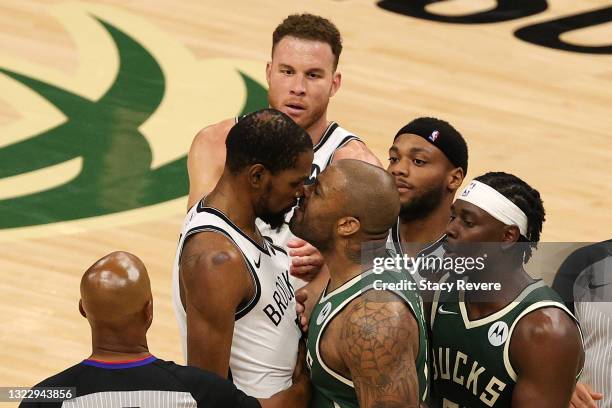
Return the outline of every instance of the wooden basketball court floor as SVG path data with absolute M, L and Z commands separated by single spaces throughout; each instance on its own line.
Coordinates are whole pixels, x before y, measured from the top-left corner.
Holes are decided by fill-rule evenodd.
M 171 265 L 186 203 L 185 155 L 194 134 L 203 126 L 264 104 L 264 68 L 270 52 L 272 30 L 288 13 L 307 11 L 327 16 L 339 26 L 345 41 L 339 68 L 343 75 L 342 87 L 330 104 L 330 118 L 364 138 L 384 163 L 395 132 L 408 121 L 423 114 L 447 120 L 463 133 L 470 147 L 469 179 L 490 170 L 503 170 L 520 176 L 542 192 L 547 214 L 542 241 L 599 241 L 612 236 L 612 56 L 554 49 L 526 42 L 512 35 L 519 28 L 610 6 L 603 0 L 549 0 L 547 11 L 509 21 L 484 24 L 456 24 L 430 21 L 394 13 L 379 7 L 374 0 L 255 1 L 243 2 L 145 0 L 88 2 L 1 0 L 0 11 L 0 386 L 29 386 L 88 356 L 90 345 L 88 324 L 78 313 L 79 283 L 83 270 L 108 252 L 127 249 L 142 258 L 151 274 L 155 303 L 155 319 L 149 334 L 150 350 L 157 356 L 182 362 L 177 328 L 171 306 Z M 564 33 L 560 38 L 568 43 L 594 47 L 612 44 L 612 22 Z M 449 15 L 465 15 L 496 7 L 495 0 L 451 0 L 428 5 L 428 12 Z

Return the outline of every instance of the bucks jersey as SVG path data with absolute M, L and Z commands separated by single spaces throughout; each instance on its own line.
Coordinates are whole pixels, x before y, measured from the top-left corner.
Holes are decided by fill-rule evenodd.
M 380 290 L 382 283 L 391 283 L 399 286 L 412 279 L 408 274 L 392 270 L 385 271 L 381 274 L 376 274 L 371 270 L 354 278 L 330 293 L 326 293 L 326 288 L 310 316 L 307 347 L 307 362 L 310 368 L 313 393 L 310 407 L 319 408 L 357 408 L 359 405 L 353 382 L 327 366 L 321 355 L 320 343 L 326 328 L 335 317 L 354 299 L 369 290 Z M 427 337 L 421 300 L 416 290 L 391 290 L 408 305 L 419 327 L 419 350 L 415 362 L 419 383 L 419 391 L 422 402 L 426 399 L 428 391 Z
M 295 321 L 295 303 L 294 288 L 290 282 L 288 269 L 289 259 L 284 249 L 276 246 L 266 239 L 262 246 L 240 230 L 223 212 L 211 207 L 205 207 L 201 201 L 188 211 L 185 219 L 174 263 L 173 280 L 173 302 L 176 316 L 178 321 L 184 354 L 187 358 L 187 332 L 186 313 L 180 298 L 179 268 L 181 253 L 186 239 L 200 232 L 212 232 L 224 235 L 240 250 L 254 286 L 254 296 L 236 310 L 230 357 L 230 375 L 235 385 L 244 392 L 255 397 L 266 398 L 291 386 L 293 372 L 296 360 L 300 331 Z
M 360 141 L 360 139 L 346 130 L 342 128 L 335 122 L 331 122 L 320 140 L 314 147 L 314 156 L 309 179 L 306 184 L 312 184 L 316 178 L 326 167 L 330 165 L 337 150 L 354 140 Z M 285 217 L 285 222 L 279 229 L 273 229 L 267 224 L 259 219 L 257 221 L 257 225 L 263 235 L 271 237 L 274 243 L 283 247 L 286 247 L 287 242 L 295 236 L 289 230 L 288 224 L 293 214 L 293 209 Z
M 440 408 L 511 407 L 512 395 L 517 379 L 517 374 L 511 363 L 509 352 L 511 338 L 518 321 L 527 314 L 539 309 L 552 307 L 562 309 L 575 321 L 574 317 L 555 292 L 541 281 L 536 281 L 525 288 L 515 300 L 499 311 L 487 317 L 475 320 L 469 320 L 464 298 L 465 292 L 456 290 L 449 292 L 437 293 L 433 303 L 431 320 L 432 332 L 433 389 Z M 448 274 L 440 282 L 451 279 Z

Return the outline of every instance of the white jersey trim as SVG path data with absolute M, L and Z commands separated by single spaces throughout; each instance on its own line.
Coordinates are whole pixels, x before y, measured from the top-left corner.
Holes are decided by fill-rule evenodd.
M 197 233 L 206 232 L 218 233 L 221 234 L 231 241 L 241 254 L 253 282 L 255 292 L 252 298 L 242 307 L 234 312 L 235 321 L 246 315 L 251 310 L 254 308 L 259 300 L 261 293 L 261 286 L 258 277 L 249 261 L 240 248 L 237 242 L 226 231 L 219 227 L 211 225 L 203 225 L 198 227 L 194 227 L 185 234 L 185 238 L 183 241 L 183 247 L 188 237 Z M 186 313 L 183 305 L 182 307 L 184 312 Z M 182 252 L 183 248 L 181 248 L 181 256 Z
M 480 319 L 470 320 L 468 316 L 464 298 L 465 298 L 465 291 L 459 291 L 459 309 L 466 329 L 470 329 L 488 324 L 500 319 L 520 304 L 521 301 L 530 293 L 534 290 L 547 285 L 541 279 L 525 287 L 521 293 L 511 302 L 503 308 L 489 316 Z
M 533 304 L 524 310 L 514 321 L 509 330 L 508 339 L 504 346 L 503 355 L 504 365 L 509 376 L 516 382 L 518 378 L 518 376 L 511 363 L 509 353 L 509 349 L 513 332 L 518 322 L 526 315 L 534 311 L 545 308 L 558 308 L 566 312 L 576 324 L 579 331 L 583 348 L 584 350 L 584 341 L 582 331 L 575 317 L 564 304 L 554 301 L 542 301 Z M 578 378 L 582 371 L 582 367 L 581 369 L 576 378 Z

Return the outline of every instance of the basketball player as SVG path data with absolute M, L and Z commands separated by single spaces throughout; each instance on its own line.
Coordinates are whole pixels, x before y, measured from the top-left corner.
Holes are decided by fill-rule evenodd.
M 394 178 L 400 196 L 401 208 L 399 217 L 392 229 L 389 238 L 398 253 L 413 256 L 443 253 L 442 242 L 447 224 L 450 217 L 450 210 L 456 190 L 460 187 L 467 172 L 468 158 L 467 146 L 461 134 L 447 122 L 435 118 L 421 117 L 410 122 L 398 131 L 389 150 L 389 164 L 387 170 Z M 411 243 L 410 248 L 406 247 L 401 243 Z
M 308 332 L 308 353 L 307 360 L 311 370 L 311 380 L 314 387 L 311 407 L 417 407 L 427 394 L 427 353 L 426 330 L 418 291 L 383 289 L 382 283 L 395 283 L 409 275 L 393 271 L 373 274 L 372 263 L 375 256 L 386 253 L 385 245 L 389 229 L 397 218 L 400 206 L 397 191 L 392 177 L 382 169 L 358 160 L 344 160 L 328 167 L 313 184 L 306 187 L 304 196 L 289 223 L 292 232 L 320 249 L 330 272 L 330 280 L 313 311 Z M 369 246 L 372 250 L 362 251 L 364 246 Z
M 450 210 L 455 193 L 462 183 L 468 167 L 468 151 L 466 143 L 461 134 L 447 122 L 436 118 L 422 117 L 413 120 L 398 131 L 389 150 L 389 164 L 387 170 L 395 179 L 401 205 L 400 213 L 389 234 L 389 243 L 399 255 L 431 257 L 443 257 L 444 251 L 442 244 L 444 233 L 450 217 Z M 309 285 L 298 292 L 298 311 L 303 331 L 307 329 L 310 312 L 323 287 L 324 282 L 321 286 Z M 418 279 L 427 272 L 417 270 L 413 276 Z M 434 280 L 440 277 L 429 272 L 427 278 Z M 423 292 L 425 299 L 429 299 L 428 294 Z M 429 307 L 431 302 L 426 302 L 424 306 Z
M 555 292 L 540 281 L 533 280 L 525 271 L 523 266 L 529 259 L 539 240 L 545 213 L 539 193 L 514 175 L 498 172 L 479 176 L 465 188 L 453 205 L 451 222 L 447 226 L 445 248 L 448 255 L 457 262 L 472 258 L 472 265 L 483 265 L 461 275 L 454 272 L 442 278 L 441 283 L 455 283 L 450 290 L 439 291 L 434 300 L 431 317 L 434 391 L 440 407 L 527 407 L 552 408 L 567 407 L 584 359 L 581 333 L 574 317 Z M 482 286 L 487 283 L 491 290 L 463 290 L 460 286 L 459 281 Z M 491 284 L 500 284 L 497 290 Z
M 310 175 L 311 181 L 331 163 L 346 158 L 360 159 L 381 166 L 380 162 L 358 137 L 327 118 L 327 109 L 330 99 L 341 87 L 341 73 L 337 69 L 342 47 L 341 35 L 335 25 L 327 19 L 310 14 L 289 15 L 273 32 L 271 61 L 266 65 L 266 76 L 269 88 L 268 97 L 270 106 L 283 112 L 289 116 L 308 133 L 314 146 L 314 158 Z M 229 131 L 237 119 L 231 118 L 210 126 L 200 131 L 193 141 L 188 158 L 188 166 L 190 185 L 188 207 L 193 206 L 217 181 L 223 172 L 225 159 L 225 150 L 223 145 Z M 319 253 L 311 246 L 300 240 L 293 239 L 286 225 L 274 229 L 260 221 L 258 225 L 264 235 L 272 237 L 275 244 L 290 247 L 293 264 L 289 272 L 309 281 L 316 275 L 323 263 Z M 285 221 L 290 219 L 289 213 Z
M 285 215 L 296 203 L 310 172 L 313 155 L 311 139 L 306 132 L 284 113 L 270 108 L 244 116 L 230 131 L 226 140 L 226 159 L 223 174 L 212 191 L 191 208 L 185 219 L 174 263 L 173 282 L 173 302 L 188 364 L 206 369 L 232 380 L 240 390 L 257 397 L 265 398 L 289 387 L 296 358 L 300 333 L 295 321 L 295 298 L 288 271 L 289 259 L 284 249 L 263 238 L 255 223 L 257 217 L 277 227 L 283 224 Z
M 81 407 L 146 407 L 176 407 L 180 406 L 201 407 L 260 407 L 258 401 L 240 391 L 230 382 L 210 373 L 194 367 L 185 367 L 153 357 L 148 348 L 146 333 L 153 320 L 153 303 L 149 279 L 145 266 L 136 256 L 125 252 L 114 252 L 97 261 L 83 275 L 80 286 L 81 296 L 79 303 L 79 312 L 90 322 L 92 337 L 92 353 L 89 358 L 60 373 L 41 382 L 35 387 L 50 387 L 73 388 L 69 403 L 62 406 Z M 298 375 L 294 386 L 270 399 L 260 401 L 263 407 L 284 407 L 302 403 L 307 396 L 308 378 L 304 375 Z M 61 407 L 63 402 L 49 403 L 22 402 L 21 407 Z

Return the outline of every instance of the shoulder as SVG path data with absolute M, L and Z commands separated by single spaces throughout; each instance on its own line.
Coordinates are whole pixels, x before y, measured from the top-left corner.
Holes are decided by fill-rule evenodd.
M 568 360 L 573 356 L 578 358 L 582 351 L 582 339 L 577 324 L 564 309 L 556 307 L 543 307 L 527 314 L 518 322 L 512 334 L 510 349 L 514 361 L 519 368 L 533 360 L 534 356 L 562 357 Z
M 359 140 L 352 140 L 341 147 L 335 152 L 333 162 L 344 159 L 354 159 L 361 160 L 379 167 L 383 167 L 380 161 L 374 154 L 366 145 L 363 141 Z
M 242 259 L 240 250 L 232 240 L 220 232 L 206 231 L 202 231 L 188 237 L 184 245 L 183 254 L 181 258 L 181 263 L 190 260 L 196 260 L 201 263 L 203 262 L 207 264 L 217 265 Z
M 416 331 L 418 334 L 418 326 L 414 316 L 408 304 L 398 295 L 392 292 L 385 290 L 379 290 L 371 289 L 366 292 L 349 303 L 344 314 L 344 334 L 349 336 L 349 332 L 355 330 L 377 331 L 381 329 L 390 328 L 399 329 L 396 333 L 407 331 Z
M 514 334 L 525 340 L 538 342 L 562 340 L 568 336 L 578 332 L 577 324 L 566 311 L 558 307 L 543 307 L 527 314 L 517 323 Z
M 199 232 L 191 237 L 186 241 L 180 261 L 181 275 L 184 281 L 221 280 L 221 281 L 234 279 L 238 274 L 242 274 L 246 267 L 244 259 L 240 250 L 230 239 L 221 233 L 213 232 Z
M 44 380 L 34 386 L 35 387 L 43 387 L 66 386 L 74 386 L 77 377 L 80 372 L 87 368 L 85 365 L 78 363 L 64 370 L 59 373 Z
M 207 147 L 212 144 L 216 146 L 220 144 L 224 146 L 225 141 L 230 130 L 235 124 L 235 118 L 230 118 L 204 128 L 199 131 L 194 138 L 191 146 L 190 153 L 196 152 L 201 148 Z

